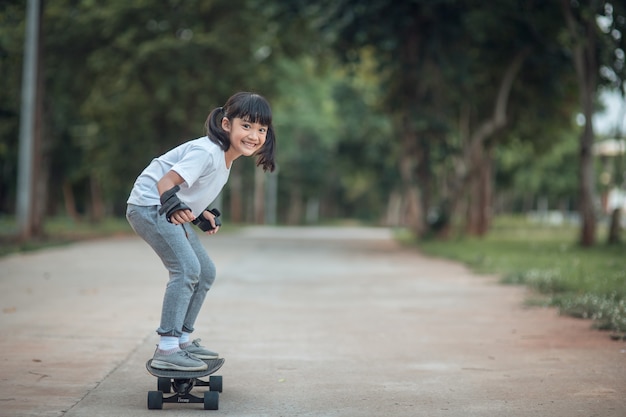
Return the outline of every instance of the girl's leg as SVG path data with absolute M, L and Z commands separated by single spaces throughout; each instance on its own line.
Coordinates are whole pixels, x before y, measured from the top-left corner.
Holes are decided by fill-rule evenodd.
M 208 365 L 200 359 L 190 354 L 189 350 L 181 350 L 177 343 L 182 331 L 184 319 L 194 288 L 197 284 L 200 269 L 200 265 L 186 237 L 187 229 L 182 226 L 176 226 L 168 223 L 164 217 L 159 215 L 156 206 L 150 207 L 142 207 L 129 205 L 127 211 L 127 219 L 137 234 L 143 238 L 156 252 L 170 273 L 170 279 L 167 285 L 163 303 L 160 327 L 157 331 L 161 336 L 159 347 L 155 352 L 151 363 L 153 367 L 160 369 L 186 371 L 197 371 L 207 369 Z M 171 348 L 165 348 L 169 344 Z
M 196 233 L 190 232 L 188 238 L 189 242 L 195 253 L 196 257 L 199 262 L 200 266 L 199 280 L 192 294 L 188 309 L 185 316 L 183 324 L 183 331 L 189 333 L 193 332 L 195 322 L 209 290 L 214 282 L 216 275 L 216 270 L 214 262 L 210 258 Z
M 195 235 L 194 231 L 190 229 L 190 225 L 174 225 L 168 222 L 165 217 L 158 214 L 158 207 L 141 207 L 130 205 L 127 214 L 129 222 L 137 234 L 143 238 L 156 252 L 169 272 L 170 278 L 167 284 L 162 307 L 161 321 L 157 333 L 162 336 L 180 337 L 192 296 L 199 280 L 201 266 L 196 254 L 187 237 L 189 235 Z

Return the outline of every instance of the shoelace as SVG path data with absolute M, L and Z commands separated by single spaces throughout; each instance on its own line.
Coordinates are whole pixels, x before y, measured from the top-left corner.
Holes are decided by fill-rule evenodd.
M 191 359 L 198 359 L 196 358 L 191 356 L 191 355 L 188 351 L 184 350 L 179 351 L 182 352 L 183 356 L 184 356 Z

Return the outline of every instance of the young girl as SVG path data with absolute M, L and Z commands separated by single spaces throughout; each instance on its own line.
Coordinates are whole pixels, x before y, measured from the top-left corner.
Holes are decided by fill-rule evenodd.
M 128 200 L 127 218 L 134 231 L 150 245 L 161 259 L 169 274 L 162 307 L 160 326 L 157 330 L 160 340 L 152 361 L 152 366 L 161 369 L 188 371 L 203 370 L 208 367 L 202 359 L 218 358 L 218 354 L 207 349 L 200 344 L 200 339 L 190 340 L 197 316 L 216 275 L 215 266 L 189 222 L 194 222 L 210 234 L 217 233 L 220 224 L 213 212 L 207 210 L 207 206 L 217 197 L 228 178 L 233 161 L 241 156 L 258 156 L 257 164 L 270 171 L 274 171 L 275 141 L 270 104 L 261 95 L 241 91 L 230 97 L 224 106 L 214 109 L 209 115 L 206 122 L 207 136 L 186 142 L 153 160 L 137 178 Z

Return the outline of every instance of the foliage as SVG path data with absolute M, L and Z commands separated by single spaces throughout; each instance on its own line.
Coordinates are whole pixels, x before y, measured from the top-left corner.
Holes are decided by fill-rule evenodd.
M 224 102 L 236 86 L 241 89 L 258 90 L 271 97 L 272 91 L 267 81 L 268 72 L 261 69 L 271 60 L 272 32 L 261 31 L 255 23 L 260 13 L 255 2 L 240 0 L 225 2 L 178 1 L 108 2 L 107 7 L 95 7 L 90 1 L 66 2 L 60 0 L 47 2 L 45 16 L 47 67 L 56 69 L 47 81 L 49 106 L 53 128 L 66 146 L 54 146 L 58 153 L 54 159 L 64 161 L 58 165 L 60 176 L 78 181 L 82 178 L 96 177 L 106 188 L 109 198 L 121 206 L 130 187 L 130 182 L 152 158 L 181 142 L 204 135 L 204 122 L 209 112 Z M 246 42 L 245 48 L 236 47 L 237 42 Z
M 47 215 L 67 211 L 72 192 L 77 210 L 89 213 L 100 188 L 107 213 L 120 215 L 133 180 L 150 159 L 183 141 L 205 134 L 202 126 L 208 112 L 237 90 L 258 90 L 273 103 L 278 135 L 279 221 L 303 222 L 304 216 L 294 209 L 318 201 L 322 219 L 348 216 L 379 223 L 392 204 L 392 196 L 419 186 L 425 214 L 445 211 L 451 197 L 451 177 L 458 176 L 469 133 L 492 113 L 501 76 L 518 50 L 532 49 L 512 87 L 505 129 L 488 137 L 483 146 L 495 157 L 496 191 L 514 202 L 545 193 L 552 199 L 575 200 L 577 152 L 572 146 L 576 88 L 569 45 L 558 3 L 503 0 L 489 5 L 475 0 L 343 1 L 173 0 L 110 1 L 102 4 L 89 0 L 49 0 L 43 3 L 43 30 L 45 98 L 45 141 L 41 145 L 50 164 L 50 197 L 46 205 Z M 19 84 L 24 25 L 24 2 L 13 0 L 0 3 L 0 213 L 14 211 L 19 106 Z M 624 7 L 619 3 L 601 11 L 601 73 L 618 84 L 623 70 Z M 243 163 L 235 169 L 243 174 L 244 190 L 252 194 L 254 179 L 252 166 Z M 467 187 L 459 187 L 466 193 L 456 200 L 468 199 Z M 410 167 L 406 176 L 399 167 Z
M 14 198 L 16 185 L 18 152 L 19 120 L 20 87 L 23 41 L 24 43 L 24 2 L 15 0 L 0 3 L 0 180 L 0 212 L 10 212 L 13 208 L 11 202 Z M 10 178 L 14 181 L 6 181 Z
M 449 0 L 400 2 L 378 0 L 365 4 L 356 0 L 339 2 L 326 1 L 300 2 L 303 15 L 314 16 L 312 23 L 350 69 L 362 64 L 363 50 L 370 51 L 377 61 L 375 70 L 381 90 L 382 107 L 389 116 L 395 138 L 391 146 L 399 161 L 397 168 L 400 177 L 392 188 L 402 187 L 407 191 L 417 183 L 421 197 L 422 213 L 425 217 L 432 209 L 447 211 L 449 206 L 459 206 L 460 199 L 472 197 L 467 193 L 466 181 L 477 174 L 484 161 L 469 161 L 470 148 L 506 146 L 511 134 L 519 141 L 540 143 L 555 143 L 559 137 L 548 133 L 569 126 L 572 103 L 576 101 L 571 88 L 571 65 L 558 44 L 559 25 L 553 24 L 560 16 L 560 8 L 554 3 L 522 3 L 515 1 L 501 1 L 484 8 L 482 2 Z M 509 98 L 502 103 L 496 100 L 502 92 L 501 79 L 519 53 L 525 50 L 532 51 Z M 496 122 L 506 127 L 507 131 L 494 135 L 502 126 L 488 129 L 472 143 L 468 140 L 488 126 L 495 125 L 491 119 L 496 106 L 506 114 Z M 507 103 L 512 110 L 506 115 Z M 422 233 L 416 223 L 415 232 Z
M 626 260 L 623 256 L 624 247 L 602 246 L 586 249 L 576 244 L 576 228 L 572 225 L 559 226 L 533 222 L 524 218 L 499 218 L 491 231 L 484 239 L 461 238 L 449 242 L 425 241 L 418 244 L 420 249 L 426 253 L 462 261 L 480 273 L 499 273 L 505 283 L 525 285 L 547 298 L 547 304 L 558 308 L 564 314 L 595 320 L 598 327 L 626 333 Z
M 598 51 L 600 66 L 600 83 L 606 87 L 618 91 L 624 96 L 626 93 L 626 61 L 626 3 L 618 1 L 612 1 L 610 2 L 600 2 L 597 12 L 596 21 L 599 31 L 599 41 L 601 45 Z
M 506 206 L 500 209 L 509 212 L 517 212 L 530 210 L 535 208 L 535 198 L 544 197 L 548 199 L 548 208 L 574 211 L 572 204 L 577 191 L 577 166 L 578 150 L 576 138 L 571 137 L 558 140 L 547 152 L 537 154 L 530 141 L 510 139 L 507 147 L 499 147 L 496 151 L 497 168 L 496 179 L 499 189 L 503 191 L 500 196 L 507 195 L 504 190 L 517 190 L 510 201 L 506 201 Z M 528 160 L 533 160 L 533 169 L 528 169 Z M 525 201 L 530 195 L 532 199 L 529 206 Z

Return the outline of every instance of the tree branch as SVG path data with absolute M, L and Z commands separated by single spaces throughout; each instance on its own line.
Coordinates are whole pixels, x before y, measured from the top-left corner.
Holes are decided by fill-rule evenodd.
M 518 74 L 523 62 L 531 51 L 530 47 L 526 47 L 518 52 L 513 59 L 506 70 L 502 79 L 495 102 L 492 117 L 481 124 L 472 135 L 471 139 L 471 143 L 475 145 L 481 144 L 487 138 L 506 125 L 507 121 L 507 107 L 513 83 Z

